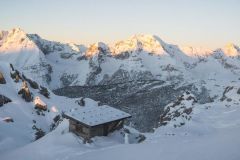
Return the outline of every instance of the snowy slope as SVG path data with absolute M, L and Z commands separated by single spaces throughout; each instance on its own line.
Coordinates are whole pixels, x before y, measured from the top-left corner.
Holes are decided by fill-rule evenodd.
M 239 151 L 240 143 L 238 134 L 240 130 L 240 122 L 239 115 L 240 111 L 239 102 L 240 95 L 237 93 L 238 87 L 234 87 L 231 91 L 226 94 L 227 97 L 231 97 L 233 101 L 225 101 L 223 102 L 219 100 L 215 103 L 206 104 L 204 105 L 196 104 L 191 115 L 191 120 L 181 127 L 175 128 L 174 125 L 168 125 L 156 129 L 154 133 L 146 133 L 147 140 L 140 144 L 123 144 L 124 142 L 120 140 L 116 133 L 113 134 L 107 137 L 95 137 L 92 144 L 84 144 L 76 137 L 67 131 L 68 124 L 66 120 L 55 130 L 38 141 L 25 146 L 10 153 L 2 155 L 2 159 L 10 159 L 17 157 L 20 159 L 24 159 L 28 158 L 37 160 L 44 159 L 82 159 L 86 160 L 97 159 L 112 159 L 131 160 L 136 159 L 143 160 L 145 159 L 158 160 L 159 158 L 172 160 L 177 159 L 183 159 L 190 160 L 194 159 L 205 160 L 210 160 L 214 159 L 223 160 L 227 159 L 232 160 L 238 160 L 240 157 Z M 185 106 L 186 104 L 187 108 L 192 107 L 192 103 L 188 103 L 187 100 L 180 103 Z M 174 120 L 172 123 L 176 123 Z M 185 97 L 187 99 L 186 94 Z
M 80 107 L 76 101 L 80 99 L 72 99 L 64 97 L 60 97 L 55 95 L 50 91 L 50 98 L 46 98 L 46 97 L 40 94 L 39 90 L 31 87 L 29 83 L 27 83 L 28 85 L 34 101 L 26 102 L 18 93 L 22 86 L 22 81 L 16 82 L 12 79 L 10 75 L 11 69 L 9 63 L 0 62 L 0 70 L 4 77 L 7 83 L 5 84 L 0 84 L 0 95 L 3 95 L 11 99 L 12 102 L 7 103 L 0 107 L 0 156 L 4 153 L 10 152 L 15 149 L 26 145 L 35 141 L 36 137 L 35 133 L 36 133 L 35 127 L 42 130 L 43 132 L 48 133 L 50 132 L 55 117 L 63 112 L 67 112 L 71 110 L 75 107 L 76 108 Z M 90 99 L 85 99 L 86 106 L 97 107 L 98 103 Z M 47 111 L 42 111 L 35 108 L 36 104 L 47 105 Z M 14 121 L 8 123 L 3 120 L 9 117 Z

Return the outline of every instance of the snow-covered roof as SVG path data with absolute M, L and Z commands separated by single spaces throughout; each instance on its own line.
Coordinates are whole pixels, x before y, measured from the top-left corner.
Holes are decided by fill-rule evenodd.
M 105 106 L 93 107 L 87 107 L 77 108 L 71 112 L 65 113 L 64 114 L 66 118 L 69 118 L 80 122 L 88 126 L 94 126 L 117 120 L 118 120 L 131 117 L 131 115 L 127 113 L 117 109 L 104 105 Z

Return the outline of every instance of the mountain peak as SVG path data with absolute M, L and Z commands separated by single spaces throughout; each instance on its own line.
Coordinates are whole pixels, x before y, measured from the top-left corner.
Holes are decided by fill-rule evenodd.
M 227 43 L 229 44 L 226 44 L 223 50 L 226 56 L 232 56 L 232 57 L 240 55 L 240 48 L 236 45 L 232 43 Z
M 19 43 L 23 41 L 27 38 L 27 34 L 20 28 L 13 28 L 12 30 L 8 31 L 8 34 L 6 38 L 6 42 L 8 43 L 12 43 L 18 41 Z
M 19 33 L 24 32 L 25 34 L 24 30 L 18 27 L 16 27 L 11 30 L 9 31 L 15 33 Z
M 15 37 L 13 38 L 18 37 L 26 37 L 26 33 L 24 32 L 25 31 L 20 28 L 14 28 L 8 32 L 8 34 L 9 32 L 8 37 Z
M 86 52 L 86 56 L 89 57 L 91 57 L 99 53 L 106 52 L 110 49 L 109 48 L 108 45 L 102 42 L 96 42 L 98 43 L 91 44 L 88 48 Z
M 33 65 L 41 61 L 40 59 L 42 59 L 42 53 L 40 50 L 33 41 L 29 39 L 26 33 L 20 28 L 13 28 L 12 30 L 8 31 L 8 32 L 4 39 L 1 43 L 0 48 L 0 53 L 5 53 L 0 55 L 1 60 L 6 60 L 11 63 L 15 64 L 16 66 L 20 68 Z
M 159 54 L 159 55 L 164 53 L 164 50 L 162 46 L 162 40 L 156 36 L 148 34 L 138 34 L 131 36 L 129 39 L 120 41 L 114 44 L 113 49 L 113 54 L 117 55 L 127 51 L 131 51 L 142 50 L 150 53 Z

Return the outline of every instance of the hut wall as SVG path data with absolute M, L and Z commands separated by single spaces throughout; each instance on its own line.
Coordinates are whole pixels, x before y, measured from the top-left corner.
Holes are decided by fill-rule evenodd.
M 115 121 L 108 123 L 107 123 L 105 128 L 107 131 L 105 132 L 109 133 L 114 132 L 112 131 L 118 130 L 122 128 L 123 128 L 123 120 L 118 120 L 120 121 Z
M 117 120 L 119 121 L 115 121 L 100 125 L 92 127 L 91 130 L 91 137 L 98 136 L 106 136 L 110 133 L 118 129 L 123 128 L 123 120 Z
M 95 126 L 91 128 L 91 137 L 98 136 L 103 136 L 104 134 L 104 125 L 97 125 L 99 126 Z
M 75 134 L 80 136 L 86 139 L 88 139 L 95 136 L 106 136 L 110 133 L 116 130 L 123 128 L 123 120 L 119 120 L 110 122 L 108 123 L 95 126 L 91 127 L 86 126 L 70 119 L 69 120 L 69 131 L 75 133 Z
M 84 138 L 91 138 L 91 128 L 90 128 L 79 123 L 72 120 L 69 120 L 69 131 L 74 133 Z

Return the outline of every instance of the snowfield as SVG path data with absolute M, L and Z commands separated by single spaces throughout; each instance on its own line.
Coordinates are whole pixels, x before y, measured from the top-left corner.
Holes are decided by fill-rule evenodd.
M 126 40 L 110 45 L 100 42 L 88 46 L 73 44 L 66 44 L 45 40 L 35 34 L 28 34 L 17 28 L 10 31 L 0 31 L 0 38 L 0 160 L 80 160 L 162 160 L 240 160 L 240 50 L 238 46 L 230 43 L 226 47 L 212 51 L 207 49 L 178 46 L 166 43 L 157 36 L 149 35 L 135 35 Z M 95 101 L 88 97 L 68 98 L 75 97 L 72 89 L 67 97 L 55 95 L 51 90 L 69 86 L 73 87 L 78 86 L 85 87 L 84 94 L 89 95 L 99 95 L 100 91 L 108 91 L 110 100 L 120 97 L 112 104 L 123 104 L 122 108 L 115 107 L 129 113 L 135 121 L 130 120 L 124 128 L 105 137 L 92 137 L 92 143 L 84 143 L 83 139 L 69 132 L 69 120 L 56 117 L 64 112 L 73 114 L 77 107 L 81 111 L 80 100 L 84 100 L 85 106 L 100 112 L 105 110 L 98 111 L 102 106 L 110 113 L 107 106 L 101 100 Z M 155 122 L 153 132 L 141 132 L 135 129 L 134 122 L 147 125 Z M 24 94 L 19 92 L 25 83 L 31 94 L 28 94 L 30 101 L 24 99 Z M 147 138 L 139 144 L 137 137 L 143 135 Z M 155 111 L 157 114 L 156 121 L 144 122 L 153 118 Z M 103 88 L 92 90 L 87 90 L 99 86 Z M 132 105 L 131 101 L 137 101 L 136 106 Z M 166 102 L 164 106 L 159 105 L 161 101 Z M 156 107 L 162 107 L 158 113 Z M 170 96 L 171 101 L 163 95 Z M 114 87 L 104 88 L 109 85 Z M 43 109 L 37 107 L 43 105 Z M 142 105 L 145 101 L 147 105 Z M 101 119 L 112 117 L 108 116 Z
M 81 140 L 71 133 L 68 132 L 68 123 L 65 119 L 57 129 L 45 136 L 39 140 L 5 154 L 1 154 L 1 159 L 13 159 L 17 156 L 19 160 L 29 159 L 38 160 L 45 159 L 78 160 L 76 159 L 91 160 L 97 159 L 100 160 L 112 159 L 121 160 L 132 160 L 136 159 L 141 160 L 149 159 L 154 160 L 163 159 L 176 160 L 174 159 L 197 160 L 210 160 L 214 159 L 221 160 L 238 160 L 240 156 L 239 150 L 240 146 L 239 131 L 240 133 L 240 122 L 239 117 L 240 107 L 237 106 L 229 108 L 224 106 L 215 105 L 208 109 L 204 108 L 208 106 L 198 106 L 198 110 L 194 113 L 192 121 L 180 128 L 166 127 L 159 128 L 153 133 L 146 134 L 147 138 L 145 142 L 138 144 L 125 144 L 121 137 L 118 136 L 118 131 L 107 137 L 98 137 L 94 138 L 94 142 L 90 144 L 83 144 Z

